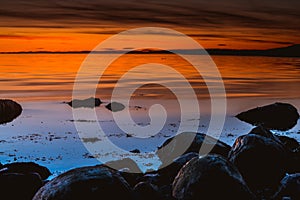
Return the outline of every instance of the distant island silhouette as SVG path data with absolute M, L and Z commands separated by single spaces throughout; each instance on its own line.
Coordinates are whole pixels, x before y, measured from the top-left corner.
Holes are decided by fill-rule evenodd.
M 296 44 L 289 46 L 285 47 L 275 48 L 264 50 L 250 50 L 244 49 L 240 50 L 236 49 L 208 49 L 204 50 L 200 49 L 175 49 L 170 51 L 154 49 L 149 49 L 133 50 L 127 53 L 130 54 L 172 54 L 172 52 L 176 53 L 185 54 L 206 54 L 206 52 L 211 55 L 221 55 L 244 56 L 258 56 L 281 57 L 300 57 L 300 44 Z M 9 52 L 0 52 L 0 54 L 87 54 L 91 53 L 98 54 L 115 54 L 124 53 L 128 50 L 106 50 L 104 51 L 31 51 Z

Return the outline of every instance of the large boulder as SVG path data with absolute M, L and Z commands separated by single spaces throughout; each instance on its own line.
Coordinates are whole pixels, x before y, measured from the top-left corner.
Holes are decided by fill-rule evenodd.
M 221 156 L 217 155 L 207 155 L 207 156 L 198 158 L 198 157 L 192 159 L 180 170 L 173 183 L 173 190 L 172 194 L 176 199 L 185 200 L 214 199 L 241 199 L 246 200 L 251 199 L 255 199 L 254 196 L 248 188 L 242 177 L 236 168 L 229 162 Z
M 287 172 L 290 173 L 295 173 L 300 172 L 300 145 L 296 139 L 285 136 L 279 135 L 275 135 L 269 130 L 261 126 L 252 129 L 249 133 L 250 134 L 254 134 L 269 138 L 270 139 L 275 140 L 273 141 L 280 144 L 278 145 L 284 146 L 286 150 L 287 154 L 286 160 L 287 168 Z
M 73 108 L 81 108 L 79 107 L 88 108 L 92 108 L 100 106 L 102 103 L 102 102 L 99 98 L 95 98 L 91 97 L 90 98 L 84 99 L 83 100 L 75 99 L 69 102 L 66 103 Z
M 274 192 L 278 186 L 281 180 L 284 176 L 286 172 L 287 168 L 287 161 L 288 153 L 282 143 L 277 142 L 271 138 L 269 138 L 255 134 L 247 134 L 237 138 L 229 154 L 228 158 L 238 169 L 251 190 L 257 194 L 261 194 L 264 198 Z
M 180 156 L 187 153 L 191 152 L 200 153 L 200 147 L 202 151 L 204 149 L 203 154 L 212 153 L 221 155 L 227 157 L 231 147 L 225 143 L 207 135 L 202 133 L 187 132 L 183 132 L 173 137 L 168 139 L 159 147 L 158 146 L 157 154 L 161 160 L 163 164 L 161 167 L 167 166 Z M 208 153 L 207 150 L 211 150 Z
M 246 122 L 256 126 L 260 125 L 264 127 L 270 129 L 283 130 L 288 130 L 292 128 L 296 125 L 299 118 L 299 115 L 296 108 L 290 104 L 284 103 L 275 103 L 273 104 L 267 105 L 262 107 L 258 107 L 241 113 L 236 116 L 239 119 Z
M 298 174 L 292 174 L 288 175 L 282 179 L 280 188 L 273 198 L 274 199 L 278 200 L 289 199 L 293 200 L 300 199 L 300 173 L 296 173 Z
M 18 117 L 22 112 L 22 108 L 21 105 L 14 101 L 5 99 L 6 100 L 0 100 L 0 124 L 8 123 L 12 121 Z
M 58 176 L 50 181 L 41 188 L 34 197 L 33 200 L 78 200 L 87 199 L 91 200 L 106 199 L 120 199 L 121 196 L 123 200 L 128 200 L 132 199 L 132 191 L 129 185 L 121 175 L 116 171 L 101 165 L 95 166 L 78 168 L 71 170 Z

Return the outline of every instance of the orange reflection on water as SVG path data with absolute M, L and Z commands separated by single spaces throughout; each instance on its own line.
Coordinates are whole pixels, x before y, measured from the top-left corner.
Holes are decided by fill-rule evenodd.
M 12 98 L 19 101 L 32 100 L 58 100 L 62 101 L 71 99 L 74 80 L 77 72 L 86 55 L 82 54 L 1 54 L 0 58 L 0 98 Z M 294 58 L 249 57 L 230 56 L 214 56 L 212 57 L 219 69 L 226 87 L 227 97 L 238 97 L 245 98 L 249 97 L 282 99 L 293 98 L 300 98 L 299 90 L 300 82 L 300 58 Z M 199 98 L 208 97 L 207 89 L 205 83 L 191 65 L 178 56 L 170 54 L 129 54 L 121 57 L 110 66 L 101 79 L 97 93 L 97 96 L 101 98 L 109 98 L 115 83 L 126 72 L 133 67 L 146 63 L 158 63 L 170 66 L 177 70 L 187 78 L 195 90 Z M 165 88 L 152 84 L 143 87 L 136 91 L 135 96 L 145 98 L 174 98 L 173 94 Z M 172 83 L 181 80 L 178 80 L 163 71 L 158 72 L 164 75 L 166 82 Z M 134 80 L 131 80 L 126 83 L 128 87 L 140 84 Z M 142 77 L 148 77 L 143 71 L 138 71 L 137 76 Z

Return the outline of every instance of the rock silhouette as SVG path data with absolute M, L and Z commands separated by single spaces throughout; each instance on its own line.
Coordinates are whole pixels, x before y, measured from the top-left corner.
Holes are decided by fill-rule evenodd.
M 92 108 L 100 106 L 102 102 L 99 98 L 95 98 L 91 97 L 90 98 L 84 99 L 83 100 L 75 99 L 69 102 L 66 103 L 73 108 L 81 108 L 79 107 L 88 108 Z
M 199 158 L 197 157 L 192 159 L 180 170 L 173 183 L 173 197 L 180 200 L 189 200 L 210 199 L 214 200 L 225 199 L 242 199 L 244 200 L 255 199 L 253 194 L 251 193 L 238 170 L 229 162 L 226 159 L 219 155 L 209 155 Z
M 237 138 L 230 152 L 228 157 L 231 162 L 236 166 L 247 184 L 252 191 L 257 194 L 262 193 L 262 199 L 270 195 L 275 192 L 281 180 L 285 175 L 287 169 L 288 153 L 282 143 L 276 141 L 271 138 L 269 138 L 255 134 L 247 134 Z M 266 193 L 266 191 L 270 191 Z
M 218 154 L 227 157 L 231 147 L 225 143 L 209 136 L 205 134 L 201 133 L 183 132 L 167 140 L 158 148 L 157 153 L 163 164 L 167 164 L 171 162 L 175 159 L 179 157 L 180 155 L 185 154 L 191 152 L 199 153 L 200 149 L 201 148 L 209 150 L 211 150 L 210 153 Z
M 37 164 L 29 162 L 31 163 L 14 163 L 8 164 L 1 166 L 0 173 L 0 181 L 1 199 L 5 199 L 9 200 L 14 199 L 31 200 L 40 187 L 42 187 L 46 179 L 50 174 L 49 170 L 46 168 Z
M 121 196 L 123 200 L 128 200 L 132 199 L 132 191 L 129 185 L 121 175 L 116 171 L 108 168 L 102 165 L 87 167 L 78 168 L 74 169 L 60 175 L 50 181 L 41 188 L 36 194 L 33 199 L 34 200 L 79 200 L 86 199 L 90 200 L 107 199 L 119 199 Z
M 283 131 L 288 130 L 292 128 L 296 125 L 299 118 L 299 113 L 298 113 L 296 108 L 290 104 L 284 103 L 276 103 L 268 105 L 262 107 L 258 107 L 241 113 L 236 116 L 236 117 L 242 121 L 249 123 L 256 126 L 260 125 L 268 129 L 272 129 L 281 130 Z
M 116 112 L 121 111 L 125 109 L 125 107 L 122 103 L 116 102 L 112 102 L 107 105 L 105 107 L 109 110 L 113 112 Z
M 22 108 L 20 104 L 16 103 L 15 101 L 4 99 L 5 100 L 0 100 L 0 124 L 8 123 L 12 121 L 18 117 L 22 112 Z

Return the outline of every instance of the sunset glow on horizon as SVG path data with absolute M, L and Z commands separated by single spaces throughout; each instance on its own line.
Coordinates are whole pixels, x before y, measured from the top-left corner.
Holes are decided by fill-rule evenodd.
M 161 27 L 170 28 L 190 36 L 197 41 L 205 48 L 238 49 L 266 49 L 289 46 L 300 43 L 299 30 L 300 21 L 298 15 L 300 7 L 298 1 L 286 2 L 265 0 L 262 4 L 258 1 L 250 1 L 246 3 L 234 0 L 209 2 L 203 1 L 189 0 L 184 3 L 180 1 L 165 2 L 155 1 L 149 3 L 142 1 L 119 1 L 115 0 L 108 2 L 97 0 L 86 2 L 80 0 L 72 1 L 49 1 L 51 2 L 33 0 L 29 1 L 17 0 L 7 2 L 0 0 L 1 5 L 0 14 L 0 52 L 47 51 L 90 51 L 101 42 L 111 36 L 131 28 L 150 27 Z

